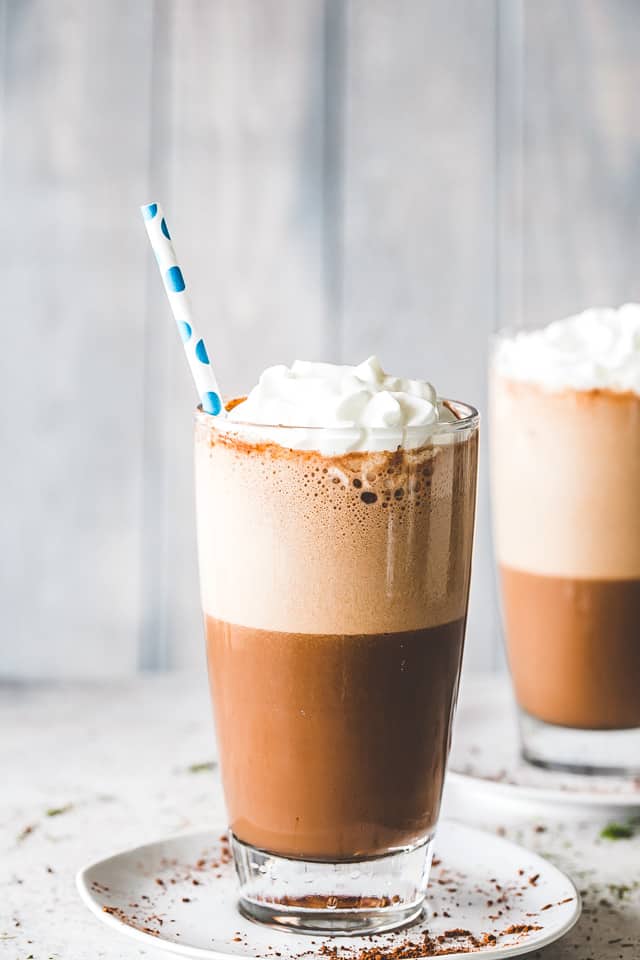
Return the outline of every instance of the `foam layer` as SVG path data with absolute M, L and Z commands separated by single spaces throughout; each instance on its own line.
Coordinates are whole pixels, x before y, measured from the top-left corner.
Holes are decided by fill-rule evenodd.
M 209 615 L 234 624 L 290 633 L 369 634 L 419 629 L 451 622 L 465 615 L 474 517 L 477 440 L 475 429 L 458 429 L 441 442 L 416 450 L 348 454 L 338 457 L 288 449 L 284 445 L 247 443 L 227 432 L 227 424 L 200 414 L 196 431 L 196 474 L 198 533 L 203 608 Z
M 316 449 L 327 455 L 336 455 L 349 451 L 421 447 L 431 435 L 436 424 L 452 422 L 456 418 L 437 397 L 434 387 L 425 381 L 393 377 L 385 374 L 377 358 L 372 357 L 358 366 L 351 366 L 295 361 L 291 368 L 281 365 L 266 369 L 247 398 L 230 412 L 229 420 L 243 422 L 235 429 L 250 440 L 278 442 L 278 432 L 267 428 L 271 425 L 282 425 L 300 428 L 288 434 L 288 446 L 301 450 Z
M 640 578 L 640 395 L 607 391 L 577 391 L 549 392 L 537 385 L 507 379 L 493 371 L 490 394 L 491 416 L 491 468 L 496 551 L 500 563 L 514 569 L 549 576 L 582 579 Z
M 535 383 L 551 391 L 569 388 L 580 390 L 603 389 L 640 394 L 640 304 L 628 303 L 617 309 L 607 308 L 586 310 L 582 313 L 550 324 L 542 329 L 518 332 L 512 336 L 500 336 L 493 361 L 497 372 L 508 379 Z

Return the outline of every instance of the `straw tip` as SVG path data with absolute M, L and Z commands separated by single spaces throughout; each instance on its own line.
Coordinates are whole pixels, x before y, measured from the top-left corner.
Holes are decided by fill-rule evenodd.
M 152 202 L 139 206 L 144 219 L 149 220 L 155 218 L 158 212 L 159 206 L 157 202 Z

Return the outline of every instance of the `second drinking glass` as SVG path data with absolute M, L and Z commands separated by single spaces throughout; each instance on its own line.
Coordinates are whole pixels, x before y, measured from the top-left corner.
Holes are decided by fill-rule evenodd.
M 496 338 L 490 381 L 490 433 L 495 542 L 501 582 L 507 650 L 518 706 L 523 756 L 536 765 L 587 774 L 640 774 L 640 305 L 627 305 L 617 310 L 592 310 L 537 330 L 504 333 Z

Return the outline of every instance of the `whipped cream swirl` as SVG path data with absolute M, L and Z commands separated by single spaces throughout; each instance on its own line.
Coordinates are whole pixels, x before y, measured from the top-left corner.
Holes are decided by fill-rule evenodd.
M 606 389 L 616 392 L 632 392 L 640 394 L 640 304 L 629 303 L 617 308 L 593 308 L 562 320 L 556 321 L 541 329 L 520 332 L 499 339 L 494 360 L 497 372 L 505 378 L 535 383 L 553 392 L 568 388 L 579 390 Z
M 255 441 L 268 440 L 294 449 L 319 451 L 327 455 L 337 455 L 350 451 L 394 450 L 399 447 L 416 448 L 425 443 L 437 424 L 453 422 L 456 418 L 439 399 L 433 386 L 426 381 L 388 376 L 376 358 L 372 357 L 356 367 L 296 360 L 291 367 L 280 365 L 266 369 L 246 399 L 230 412 L 224 424 L 231 429 L 236 422 L 239 432 Z M 284 435 L 268 427 L 287 426 L 293 428 Z

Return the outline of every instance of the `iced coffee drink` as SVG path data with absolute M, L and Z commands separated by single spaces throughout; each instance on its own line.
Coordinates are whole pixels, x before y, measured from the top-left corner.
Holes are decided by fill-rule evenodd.
M 301 362 L 268 369 L 246 399 L 232 405 L 227 419 L 197 414 L 196 439 L 198 542 L 209 668 L 225 795 L 241 892 L 240 909 L 255 919 L 311 930 L 334 932 L 390 929 L 418 915 L 422 908 L 445 771 L 463 647 L 474 522 L 478 415 L 465 404 L 442 401 L 428 383 L 386 376 L 374 359 L 354 368 Z
M 491 381 L 491 433 L 493 504 L 496 550 L 500 573 L 507 650 L 521 716 L 524 755 L 539 764 L 593 772 L 631 772 L 640 770 L 640 306 L 630 304 L 618 309 L 591 310 L 539 330 L 497 337 Z

